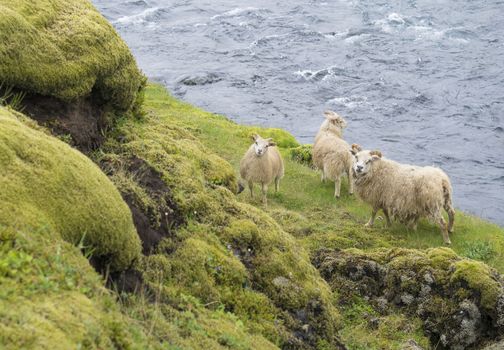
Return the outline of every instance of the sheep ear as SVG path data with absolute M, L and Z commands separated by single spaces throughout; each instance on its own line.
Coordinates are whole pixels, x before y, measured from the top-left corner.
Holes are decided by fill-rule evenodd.
M 371 158 L 372 156 L 373 161 L 376 160 L 380 159 L 382 158 L 382 154 L 381 151 L 378 150 L 374 150 L 370 152 Z
M 254 133 L 254 134 L 251 135 L 251 139 L 254 141 L 256 141 L 258 139 L 259 135 L 258 135 Z
M 362 151 L 362 147 L 360 145 L 356 144 L 352 144 L 350 152 L 354 155 L 355 155 L 359 152 Z
M 276 146 L 276 143 L 274 141 L 270 140 L 268 143 L 268 146 Z
M 327 109 L 324 113 L 326 119 L 331 120 L 338 120 L 336 119 L 340 118 L 338 114 L 336 112 L 328 110 Z

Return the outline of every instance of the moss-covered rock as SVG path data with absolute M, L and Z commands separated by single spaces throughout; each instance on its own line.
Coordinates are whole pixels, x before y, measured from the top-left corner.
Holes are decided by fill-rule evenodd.
M 94 8 L 90 2 L 73 0 L 69 1 L 29 1 L 18 0 L 14 1 L 0 1 L 0 81 L 7 85 L 16 87 L 25 91 L 58 98 L 69 101 L 95 92 L 105 101 L 110 101 L 112 105 L 120 109 L 129 109 L 135 100 L 139 88 L 143 79 L 128 48 L 109 23 Z
M 440 344 L 451 349 L 464 349 L 489 339 L 493 339 L 504 331 L 504 310 L 502 306 L 504 299 L 504 280 L 496 271 L 479 262 L 461 258 L 448 248 L 435 248 L 425 251 L 402 249 L 383 249 L 372 252 L 365 252 L 354 249 L 339 251 L 321 251 L 315 262 L 323 275 L 345 300 L 351 300 L 353 295 L 359 295 L 370 299 L 371 303 L 382 312 L 386 312 L 389 306 L 404 308 L 408 314 L 418 316 L 423 322 L 423 327 L 433 344 Z
M 140 243 L 128 207 L 122 200 L 117 190 L 99 168 L 83 155 L 62 142 L 21 122 L 14 114 L 0 107 L 0 188 L 0 225 L 20 229 L 36 231 L 40 227 L 47 227 L 67 241 L 75 244 L 82 243 L 94 259 L 100 259 L 104 263 L 109 263 L 112 270 L 125 269 L 140 254 Z

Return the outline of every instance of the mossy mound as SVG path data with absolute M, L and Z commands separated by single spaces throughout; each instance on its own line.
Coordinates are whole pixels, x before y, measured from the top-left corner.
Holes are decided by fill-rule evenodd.
M 0 107 L 0 188 L 0 225 L 13 228 L 34 231 L 41 227 L 47 227 L 67 241 L 74 244 L 82 243 L 88 250 L 94 259 L 104 264 L 109 264 L 112 270 L 124 269 L 140 256 L 140 243 L 128 208 L 111 182 L 90 160 L 61 141 L 23 123 L 12 113 Z
M 154 348 L 141 328 L 136 321 L 122 314 L 111 293 L 103 287 L 102 279 L 93 269 L 81 252 L 81 248 L 61 240 L 59 234 L 46 227 L 35 230 L 17 230 L 11 227 L 0 226 L 0 324 L 0 348 L 8 350 L 27 349 L 137 349 Z
M 104 101 L 108 101 L 117 109 L 128 110 L 132 105 L 143 79 L 128 48 L 109 23 L 94 8 L 90 2 L 77 0 L 7 1 L 1 0 L 0 8 L 0 81 L 9 86 L 15 87 L 27 92 L 50 96 L 69 101 L 91 94 L 92 91 Z
M 149 218 L 150 228 L 156 230 L 163 238 L 139 268 L 148 284 L 162 296 L 173 303 L 184 295 L 191 295 L 211 309 L 220 307 L 235 314 L 245 325 L 250 332 L 263 336 L 281 347 L 295 349 L 340 348 L 336 330 L 341 321 L 332 299 L 332 293 L 311 263 L 307 252 L 265 212 L 248 204 L 240 203 L 234 194 L 237 188 L 236 172 L 230 164 L 202 144 L 201 138 L 205 133 L 196 122 L 196 118 L 208 118 L 215 122 L 212 127 L 219 128 L 222 123 L 239 139 L 249 143 L 251 133 L 258 132 L 265 137 L 274 136 L 277 142 L 288 147 L 298 145 L 290 134 L 277 130 L 261 130 L 239 126 L 225 119 L 191 107 L 189 113 L 183 110 L 189 106 L 171 98 L 161 89 L 155 99 L 152 95 L 145 105 L 146 116 L 142 119 L 124 120 L 97 156 L 97 160 L 116 183 L 125 197 L 133 197 L 132 206 Z M 139 159 L 157 174 L 156 181 L 143 182 L 137 171 L 129 166 L 131 159 Z M 152 184 L 162 181 L 167 188 L 163 192 L 169 195 L 168 210 L 156 201 Z M 166 228 L 158 223 L 168 221 Z
M 421 318 L 425 332 L 431 339 L 432 344 L 440 344 L 444 347 L 452 349 L 465 349 L 504 333 L 504 279 L 494 270 L 479 262 L 461 258 L 448 248 L 433 248 L 425 251 L 402 249 L 382 249 L 371 252 L 365 252 L 355 249 L 339 251 L 321 251 L 315 261 L 322 274 L 334 289 L 338 291 L 342 300 L 351 300 L 355 295 L 367 298 L 376 309 L 385 313 L 390 306 L 406 309 L 406 313 Z

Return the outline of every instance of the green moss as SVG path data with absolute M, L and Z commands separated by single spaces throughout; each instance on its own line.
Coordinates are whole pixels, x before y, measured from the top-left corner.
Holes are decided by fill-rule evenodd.
M 114 300 L 103 286 L 102 280 L 93 270 L 79 248 L 61 240 L 58 234 L 48 229 L 33 231 L 16 230 L 1 226 L 0 231 L 0 283 L 2 287 L 0 293 L 0 349 L 36 349 L 103 348 L 141 349 L 150 347 L 146 336 L 136 322 L 121 314 Z
M 312 157 L 312 145 L 308 144 L 304 144 L 306 145 L 301 145 L 301 146 L 290 149 L 289 153 L 292 160 L 297 162 L 308 166 L 311 167 L 313 166 Z
M 502 287 L 494 276 L 495 276 L 495 272 L 490 269 L 487 265 L 477 261 L 461 260 L 453 264 L 455 270 L 451 278 L 451 282 L 463 281 L 467 283 L 469 287 L 478 291 L 481 295 L 481 305 L 488 310 L 494 310 L 497 304 L 497 300 L 504 292 Z
M 124 110 L 130 109 L 137 98 L 137 94 L 144 81 L 128 48 L 112 27 L 94 8 L 89 1 L 28 1 L 18 0 L 16 1 L 0 1 L 0 81 L 9 86 L 13 86 L 28 92 L 51 96 L 68 101 L 90 95 L 92 91 L 98 99 L 110 105 L 115 109 Z
M 112 184 L 89 159 L 62 142 L 22 123 L 12 114 L 1 107 L 0 112 L 0 166 L 3 170 L 0 176 L 0 201 L 2 208 L 0 212 L 0 225 L 22 229 L 34 230 L 43 226 L 48 227 L 69 242 L 76 244 L 82 241 L 92 252 L 95 257 L 107 257 L 113 270 L 126 268 L 140 254 L 140 243 L 128 208 Z
M 433 268 L 446 270 L 454 261 L 458 259 L 457 255 L 452 249 L 444 247 L 437 248 L 433 248 L 426 251 L 427 256 L 431 261 Z
M 352 300 L 344 307 L 342 311 L 344 318 L 344 327 L 341 332 L 343 340 L 346 346 L 351 349 L 373 350 L 384 349 L 393 349 L 402 350 L 405 344 L 411 339 L 415 340 L 423 348 L 429 348 L 429 341 L 422 331 L 422 323 L 417 317 L 410 317 L 394 312 L 387 315 L 382 315 L 375 310 L 370 304 L 361 298 L 357 297 Z
M 284 130 L 276 128 L 270 128 L 248 127 L 240 127 L 239 135 L 251 141 L 251 136 L 254 134 L 260 134 L 261 137 L 266 138 L 271 138 L 274 140 L 278 147 L 285 148 L 299 147 L 299 144 L 293 136 L 293 135 L 289 133 Z

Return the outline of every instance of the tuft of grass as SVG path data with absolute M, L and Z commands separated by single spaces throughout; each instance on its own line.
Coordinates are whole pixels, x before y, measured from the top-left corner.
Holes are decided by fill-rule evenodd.
M 22 91 L 18 92 L 14 92 L 13 86 L 5 86 L 3 82 L 0 85 L 0 106 L 8 107 L 19 112 L 23 111 L 24 107 L 21 103 L 26 95 L 26 93 Z
M 463 250 L 461 255 L 471 259 L 487 262 L 493 257 L 496 253 L 492 246 L 492 244 L 488 241 L 470 241 L 472 242 L 467 242 L 463 244 Z

